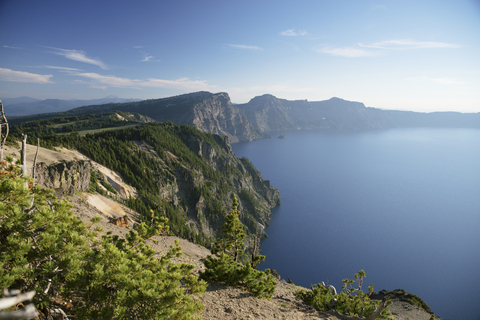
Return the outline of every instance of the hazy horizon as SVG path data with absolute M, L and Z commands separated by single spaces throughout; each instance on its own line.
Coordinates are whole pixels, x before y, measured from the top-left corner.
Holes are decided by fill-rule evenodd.
M 149 99 L 163 98 L 196 91 L 227 92 L 234 103 L 245 103 L 257 95 L 271 94 L 281 99 L 319 101 L 335 97 L 364 103 L 368 107 L 391 110 L 480 112 L 480 37 L 480 2 L 473 0 L 447 1 L 405 1 L 399 2 L 383 0 L 355 1 L 247 1 L 243 2 L 149 1 L 140 4 L 126 1 L 7 1 L 0 2 L 0 98 L 9 98 L 25 96 L 40 99 L 97 99 L 112 95 L 122 98 Z

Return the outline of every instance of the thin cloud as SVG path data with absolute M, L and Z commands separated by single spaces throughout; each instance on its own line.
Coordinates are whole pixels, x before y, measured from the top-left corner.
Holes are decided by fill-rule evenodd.
M 308 33 L 304 30 L 301 30 L 295 31 L 295 29 L 290 29 L 280 32 L 280 35 L 285 36 L 303 36 L 307 34 Z
M 107 76 L 94 73 L 78 73 L 70 73 L 73 75 L 91 79 L 99 84 L 93 84 L 102 88 L 106 86 L 111 87 L 130 88 L 139 89 L 147 87 L 160 88 L 168 88 L 188 90 L 210 90 L 216 87 L 208 85 L 205 80 L 191 80 L 188 78 L 182 78 L 174 80 L 168 80 L 151 78 L 144 80 L 124 78 L 108 75 Z
M 319 53 L 323 53 L 328 54 L 335 56 L 345 57 L 349 58 L 364 57 L 369 57 L 376 56 L 379 54 L 378 53 L 367 50 L 357 48 L 353 47 L 338 47 L 324 46 L 315 50 Z
M 91 88 L 98 89 L 99 89 L 105 90 L 109 87 L 105 86 L 92 85 L 94 84 L 90 85 Z
M 52 66 L 43 66 L 41 67 L 52 69 L 56 69 L 62 71 L 68 72 L 79 71 L 83 71 L 83 70 L 75 68 L 64 67 Z
M 37 74 L 21 71 L 17 71 L 9 69 L 4 68 L 0 68 L 0 80 L 5 81 L 13 82 L 17 82 L 40 83 L 38 84 L 54 83 L 49 80 L 53 75 L 43 75 Z
M 10 46 L 6 45 L 2 46 L 5 48 L 16 49 L 22 49 L 20 47 Z
M 256 46 L 245 45 L 237 44 L 228 44 L 228 46 L 235 48 L 249 50 L 263 50 L 260 47 Z
M 161 61 L 153 58 L 155 58 L 154 56 L 147 53 L 142 52 L 142 53 L 144 56 L 145 57 L 141 60 L 140 61 L 140 62 L 157 61 Z
M 106 65 L 101 61 L 102 60 L 87 57 L 86 52 L 80 50 L 76 50 L 72 49 L 73 50 L 48 47 L 46 48 L 48 48 L 56 50 L 56 51 L 52 53 L 63 56 L 68 59 L 81 62 L 98 66 L 103 69 L 107 69 Z
M 145 51 L 143 50 L 138 50 L 139 52 L 143 57 L 140 61 L 139 59 L 140 62 L 159 61 L 161 60 L 159 60 L 153 59 L 156 57 Z M 141 46 L 134 46 L 135 49 L 142 49 L 145 47 Z
M 153 60 L 154 56 L 148 55 L 146 56 L 145 56 L 143 60 L 140 61 L 143 62 L 151 61 L 152 58 Z
M 431 82 L 439 84 L 444 84 L 448 85 L 453 84 L 463 84 L 464 82 L 456 80 L 457 79 L 451 78 L 434 78 L 425 76 L 422 76 L 418 77 L 412 77 L 407 79 L 407 80 L 412 81 L 414 81 Z
M 430 48 L 459 48 L 460 46 L 456 44 L 450 43 L 441 42 L 423 41 L 419 41 L 408 39 L 394 39 L 392 40 L 382 41 L 371 44 L 363 44 L 359 43 L 358 45 L 362 47 L 379 49 L 392 50 L 417 49 Z

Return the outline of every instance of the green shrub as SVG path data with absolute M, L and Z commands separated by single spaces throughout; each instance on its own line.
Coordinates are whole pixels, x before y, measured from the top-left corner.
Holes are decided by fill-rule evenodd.
M 333 286 L 326 286 L 322 283 L 311 286 L 311 290 L 297 290 L 294 294 L 297 298 L 312 306 L 319 311 L 325 311 L 334 310 L 334 313 L 355 317 L 366 318 L 371 317 L 378 308 L 378 318 L 383 319 L 390 319 L 391 314 L 388 309 L 388 305 L 390 305 L 392 301 L 378 301 L 372 300 L 368 297 L 373 291 L 373 285 L 368 286 L 369 294 L 364 293 L 361 289 L 365 273 L 362 269 L 359 273 L 355 274 L 355 280 L 344 279 L 343 291 L 338 294 Z M 352 285 L 357 282 L 358 289 Z
M 238 218 L 239 212 L 237 209 L 238 203 L 236 197 L 233 197 L 232 210 L 225 216 L 225 222 L 221 229 L 221 238 L 217 239 L 215 243 L 212 251 L 214 255 L 208 256 L 205 262 L 205 272 L 202 271 L 199 278 L 214 282 L 221 282 L 233 286 L 240 286 L 245 288 L 257 297 L 272 298 L 276 284 L 270 270 L 260 271 L 252 268 L 252 264 L 249 260 L 245 265 L 238 264 L 238 259 L 243 253 L 245 234 L 243 227 Z M 257 263 L 265 258 L 264 256 L 253 257 L 253 263 Z
M 0 287 L 36 292 L 33 302 L 47 317 L 51 310 L 48 306 L 55 301 L 73 299 L 73 307 L 68 313 L 74 313 L 75 319 L 192 319 L 203 307 L 200 302 L 192 297 L 193 294 L 203 294 L 207 284 L 191 274 L 194 266 L 186 264 L 175 264 L 171 258 L 181 256 L 181 250 L 178 243 L 159 259 L 155 257 L 156 251 L 144 242 L 167 227 L 162 223 L 152 224 L 141 223 L 123 239 L 108 234 L 100 238 L 71 212 L 71 206 L 65 201 L 58 201 L 51 190 L 32 187 L 28 178 L 20 176 L 17 166 L 5 162 L 0 165 L 0 240 Z M 96 216 L 91 223 L 100 220 Z

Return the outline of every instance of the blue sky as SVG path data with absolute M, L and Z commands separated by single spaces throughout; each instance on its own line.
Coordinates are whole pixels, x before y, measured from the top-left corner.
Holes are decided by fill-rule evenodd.
M 316 101 L 337 97 L 361 102 L 370 107 L 399 110 L 480 112 L 480 0 L 393 1 L 386 0 L 248 1 L 165 1 L 90 1 L 86 0 L 48 1 L 0 0 L 0 98 L 27 96 L 36 98 L 91 99 L 114 95 L 125 98 L 152 99 L 198 91 L 227 92 L 234 103 L 245 103 L 255 96 L 270 93 L 280 98 Z

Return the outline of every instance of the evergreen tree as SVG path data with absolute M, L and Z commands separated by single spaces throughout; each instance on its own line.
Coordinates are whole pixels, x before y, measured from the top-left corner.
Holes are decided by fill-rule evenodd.
M 156 251 L 145 243 L 146 239 L 167 229 L 164 222 L 137 225 L 136 230 L 128 233 L 125 240 L 109 234 L 99 238 L 97 232 L 91 230 L 70 211 L 71 206 L 65 201 L 58 201 L 51 190 L 32 186 L 28 177 L 21 176 L 18 167 L 11 163 L 11 159 L 0 163 L 0 287 L 27 291 L 36 290 L 33 302 L 46 318 L 53 308 L 49 306 L 60 300 L 74 299 L 73 308 L 67 312 L 74 314 L 77 319 L 194 319 L 204 306 L 191 295 L 204 293 L 207 284 L 191 274 L 194 265 L 176 264 L 171 259 L 182 254 L 177 242 L 160 260 L 155 257 Z M 99 217 L 92 219 L 92 223 L 98 222 Z
M 244 253 L 243 247 L 244 245 L 244 240 L 246 236 L 242 225 L 239 219 L 240 210 L 237 210 L 238 205 L 238 201 L 235 195 L 233 197 L 231 210 L 225 217 L 225 222 L 221 228 L 221 238 L 216 239 L 212 253 L 217 254 L 215 253 L 224 252 L 229 255 L 233 256 L 235 262 L 238 262 L 239 257 Z
M 243 227 L 238 217 L 239 213 L 237 209 L 239 203 L 234 195 L 232 203 L 232 210 L 226 215 L 224 224 L 221 229 L 221 238 L 217 239 L 212 251 L 213 255 L 207 257 L 205 261 L 205 272 L 200 273 L 200 278 L 214 282 L 222 282 L 234 286 L 240 286 L 244 287 L 257 297 L 271 298 L 275 290 L 276 283 L 271 274 L 271 270 L 259 271 L 251 267 L 253 263 L 257 263 L 265 257 L 259 256 L 254 257 L 252 262 L 248 261 L 245 265 L 238 264 L 238 259 L 243 253 L 245 234 Z

